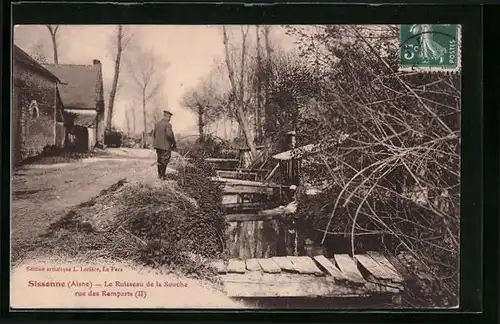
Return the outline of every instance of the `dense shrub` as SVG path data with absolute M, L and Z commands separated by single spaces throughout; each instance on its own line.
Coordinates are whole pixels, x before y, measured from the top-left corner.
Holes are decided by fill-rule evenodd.
M 189 263 L 186 252 L 190 252 L 207 257 L 213 257 L 223 252 L 224 244 L 225 219 L 222 207 L 222 192 L 218 185 L 208 179 L 216 173 L 212 167 L 201 160 L 197 160 L 182 169 L 178 181 L 183 197 L 175 195 L 172 191 L 147 188 L 130 193 L 124 198 L 128 203 L 130 208 L 125 208 L 128 214 L 133 214 L 123 226 L 134 235 L 148 243 L 141 250 L 140 260 L 144 263 L 152 265 L 174 264 L 178 266 L 183 266 Z M 196 205 L 185 198 L 185 196 L 195 199 Z M 124 213 L 123 217 L 127 217 Z
M 190 157 L 201 159 L 209 157 L 214 158 L 235 158 L 237 152 L 231 149 L 228 144 L 220 139 L 210 135 L 205 135 L 203 139 L 199 138 L 184 148 L 185 154 Z

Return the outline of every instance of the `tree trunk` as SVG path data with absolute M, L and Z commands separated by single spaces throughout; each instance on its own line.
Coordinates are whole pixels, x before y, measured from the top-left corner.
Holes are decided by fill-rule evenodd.
M 147 130 L 147 126 L 146 101 L 146 90 L 144 87 L 143 91 L 142 100 L 143 119 L 143 132 L 146 132 Z
M 265 91 L 265 111 L 264 115 L 265 123 L 265 132 L 268 133 L 274 131 L 275 123 L 273 119 L 272 112 L 271 104 L 269 98 L 269 93 L 270 81 L 272 77 L 272 49 L 270 43 L 270 26 L 265 25 L 264 28 L 264 37 L 267 57 L 266 58 L 266 68 Z
M 51 37 L 53 48 L 53 52 L 54 64 L 57 65 L 58 65 L 58 51 L 57 36 L 57 32 L 59 27 L 57 24 L 54 28 L 50 25 L 46 25 L 46 26 L 49 31 Z
M 234 132 L 233 127 L 234 129 L 234 124 L 233 119 L 230 119 L 229 137 L 229 140 L 232 141 L 234 140 L 234 135 L 233 137 Z
M 117 34 L 117 51 L 116 55 L 115 62 L 114 76 L 111 90 L 108 105 L 108 113 L 106 123 L 106 128 L 111 130 L 112 124 L 112 120 L 114 108 L 114 103 L 117 91 L 120 69 L 120 65 L 123 48 L 123 26 L 119 24 Z
M 203 106 L 200 104 L 198 104 L 198 126 L 199 130 L 200 142 L 203 142 L 204 140 L 204 134 L 203 115 Z
M 261 114 L 262 106 L 262 91 L 261 87 L 262 77 L 261 79 L 262 71 L 262 62 L 261 55 L 260 40 L 259 27 L 257 24 L 255 28 L 256 30 L 256 39 L 257 61 L 257 102 L 255 114 L 255 123 L 256 133 L 255 131 L 257 141 L 262 141 L 262 118 Z
M 130 132 L 131 128 L 130 121 L 129 110 L 128 108 L 125 112 L 126 126 L 127 137 L 128 136 L 130 136 Z
M 141 147 L 144 148 L 146 147 L 146 143 L 145 134 L 147 131 L 147 123 L 146 104 L 146 88 L 143 88 L 142 99 L 143 120 L 143 130 L 141 134 Z
M 136 118 L 135 109 L 132 108 L 131 110 L 132 114 L 132 131 L 135 136 L 136 130 Z
M 239 123 L 244 134 L 245 139 L 253 157 L 257 157 L 257 151 L 255 145 L 251 136 L 250 128 L 243 109 L 244 103 L 244 87 L 243 83 L 244 77 L 244 68 L 246 49 L 246 33 L 244 32 L 242 26 L 242 34 L 243 38 L 242 45 L 242 60 L 240 80 L 240 85 L 239 92 L 236 82 L 233 68 L 230 61 L 230 58 L 227 32 L 225 27 L 223 24 L 223 41 L 225 49 L 225 59 L 228 70 L 228 73 L 231 84 L 232 90 L 236 98 L 236 116 Z
M 53 48 L 54 54 L 54 64 L 58 65 L 58 52 L 56 40 L 55 35 L 52 35 Z

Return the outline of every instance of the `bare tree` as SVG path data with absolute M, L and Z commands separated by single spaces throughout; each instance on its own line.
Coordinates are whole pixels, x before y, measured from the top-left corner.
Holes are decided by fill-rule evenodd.
M 231 85 L 233 101 L 232 99 L 231 102 L 234 106 L 235 115 L 243 133 L 244 137 L 253 157 L 257 157 L 257 152 L 255 144 L 252 138 L 249 124 L 245 112 L 245 89 L 244 85 L 245 77 L 245 73 L 247 37 L 249 29 L 249 26 L 241 26 L 242 45 L 241 46 L 241 59 L 239 75 L 239 79 L 236 79 L 235 73 L 235 69 L 231 61 L 231 59 L 228 34 L 225 25 L 222 26 L 223 36 L 223 42 L 225 50 L 225 60 Z
M 214 82 L 212 78 L 205 78 L 207 79 L 202 79 L 196 87 L 187 91 L 183 96 L 181 100 L 181 105 L 196 113 L 198 117 L 198 129 L 201 141 L 204 141 L 205 128 L 212 123 L 217 121 L 225 111 L 225 107 L 227 106 L 224 96 L 219 93 L 219 85 Z
M 204 117 L 205 107 L 208 105 L 207 98 L 203 96 L 205 95 L 195 89 L 185 92 L 181 100 L 181 105 L 191 110 L 197 114 L 198 118 L 197 125 L 198 123 L 198 130 L 201 142 L 204 140 L 204 128 L 205 126 L 204 121 Z
M 45 25 L 49 32 L 51 37 L 53 48 L 53 56 L 54 64 L 59 64 L 58 61 L 58 45 L 57 33 L 59 29 L 60 26 L 58 25 Z
M 114 109 L 114 103 L 116 95 L 118 88 L 121 65 L 122 55 L 128 44 L 131 38 L 129 33 L 127 33 L 125 27 L 122 25 L 118 25 L 116 31 L 116 35 L 114 36 L 116 39 L 116 48 L 115 65 L 113 81 L 108 103 L 108 113 L 106 123 L 106 128 L 109 129 L 112 127 L 112 120 Z
M 163 84 L 163 80 L 162 69 L 165 65 L 152 53 L 137 49 L 135 52 L 135 56 L 132 64 L 129 64 L 131 75 L 135 85 L 139 91 L 141 99 L 143 122 L 143 132 L 147 131 L 147 107 L 153 98 L 158 95 L 159 90 Z

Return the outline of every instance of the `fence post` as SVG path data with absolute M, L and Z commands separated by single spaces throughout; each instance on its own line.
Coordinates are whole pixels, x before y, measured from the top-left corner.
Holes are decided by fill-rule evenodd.
M 288 172 L 289 172 L 288 177 L 288 185 L 294 185 L 298 186 L 299 182 L 299 167 L 300 157 L 299 159 L 295 158 L 291 157 L 293 158 L 289 161 Z M 289 148 L 291 150 L 296 148 L 296 133 L 295 131 L 291 131 L 287 133 Z
M 299 170 L 300 158 L 295 158 L 292 154 L 292 158 L 287 162 L 287 185 L 294 185 L 298 187 L 299 183 Z M 294 220 L 292 227 L 291 226 L 293 240 L 288 248 L 292 255 L 299 256 L 299 227 Z M 291 131 L 287 133 L 288 150 L 292 150 L 296 148 L 296 131 Z M 294 199 L 296 199 L 296 193 L 294 190 Z

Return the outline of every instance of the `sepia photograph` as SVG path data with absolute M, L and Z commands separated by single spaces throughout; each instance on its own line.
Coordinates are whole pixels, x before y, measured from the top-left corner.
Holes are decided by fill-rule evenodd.
M 11 125 L 11 253 L 10 306 L 14 309 L 125 309 L 129 308 L 166 309 L 454 309 L 460 306 L 461 34 L 460 24 L 354 25 L 26 25 L 13 26 Z

